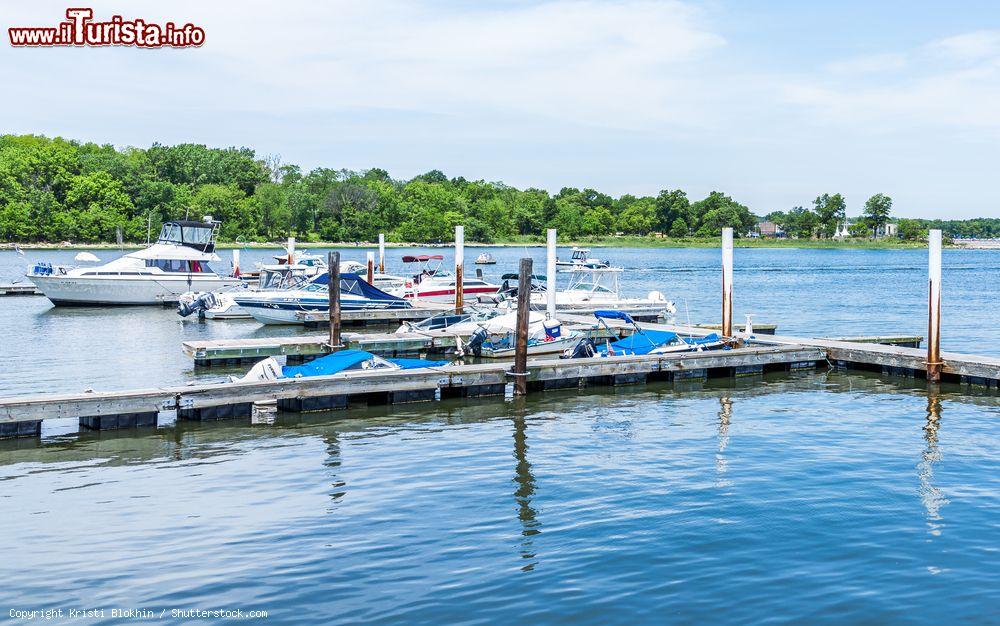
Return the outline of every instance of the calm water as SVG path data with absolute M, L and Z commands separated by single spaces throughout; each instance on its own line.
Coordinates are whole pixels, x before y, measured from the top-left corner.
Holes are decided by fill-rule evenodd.
M 908 623 L 997 622 L 1000 599 L 1000 395 L 945 385 L 936 389 L 898 379 L 821 372 L 761 379 L 537 394 L 526 399 L 440 402 L 280 417 L 275 425 L 164 423 L 157 430 L 77 434 L 73 423 L 46 425 L 43 439 L 0 442 L 0 620 L 12 609 L 109 609 L 104 619 L 74 621 L 112 623 L 110 608 L 148 609 L 168 623 L 189 623 L 170 609 L 266 610 L 268 623 L 746 623 Z M 222 369 L 195 372 L 178 347 L 184 338 L 284 334 L 290 329 L 261 330 L 254 322 L 198 323 L 161 309 L 53 309 L 42 298 L 0 298 L 0 330 L 6 366 L 0 396 L 39 391 L 124 388 L 220 377 Z M 736 307 L 791 334 L 924 333 L 926 251 L 736 250 Z M 999 252 L 945 252 L 944 348 L 1000 355 L 996 342 Z M 594 253 L 630 267 L 630 293 L 659 289 L 678 302 L 680 322 L 718 319 L 717 250 L 601 250 Z M 32 260 L 60 255 L 0 253 L 0 281 L 8 280 Z M 501 261 L 494 274 L 512 269 L 524 250 L 492 250 Z M 351 249 L 344 256 L 363 260 L 364 250 Z

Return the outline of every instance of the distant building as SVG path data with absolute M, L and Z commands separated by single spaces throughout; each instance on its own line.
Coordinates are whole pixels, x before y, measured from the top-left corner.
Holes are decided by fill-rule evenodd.
M 756 232 L 758 236 L 772 238 L 781 236 L 784 233 L 779 225 L 770 221 L 760 221 L 756 226 Z
M 898 234 L 898 224 L 891 222 L 887 222 L 878 228 L 875 234 L 876 238 L 887 237 L 896 237 Z M 843 239 L 851 236 L 850 231 L 858 222 L 857 220 L 850 220 L 844 222 L 839 225 L 834 235 L 834 239 Z

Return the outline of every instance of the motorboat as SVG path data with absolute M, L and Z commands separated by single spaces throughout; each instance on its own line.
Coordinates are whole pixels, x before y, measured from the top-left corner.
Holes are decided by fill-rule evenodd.
M 497 261 L 493 255 L 488 252 L 483 252 L 475 259 L 474 263 L 480 265 L 492 265 L 497 263 Z
M 259 362 L 242 377 L 230 376 L 230 382 L 256 382 L 294 378 L 329 376 L 352 371 L 393 371 L 434 367 L 443 367 L 448 365 L 448 361 L 433 361 L 421 359 L 386 359 L 363 350 L 341 350 L 297 366 L 281 366 L 277 359 L 270 357 Z
M 577 247 L 573 246 L 571 253 L 571 258 L 567 261 L 562 261 L 557 259 L 557 266 L 587 269 L 602 268 L 610 267 L 610 262 L 588 256 L 590 255 L 590 249 Z
M 653 290 L 647 293 L 646 297 L 626 297 L 622 295 L 621 279 L 624 269 L 619 267 L 605 267 L 595 268 L 576 267 L 559 273 L 569 276 L 565 288 L 557 290 L 555 296 L 556 308 L 565 312 L 605 309 L 625 310 L 634 315 L 657 316 L 673 315 L 677 311 L 674 303 L 668 300 L 661 292 Z M 546 307 L 548 295 L 544 276 L 532 276 L 530 302 L 532 309 L 541 310 Z M 497 305 L 508 309 L 516 308 L 517 288 L 506 280 L 501 302 Z
M 214 251 L 220 223 L 208 216 L 204 221 L 172 221 L 164 223 L 156 242 L 145 249 L 130 253 L 103 265 L 84 267 L 63 266 L 40 262 L 26 275 L 54 305 L 152 305 L 178 301 L 182 294 L 190 291 L 205 292 L 223 289 L 241 283 L 239 278 L 218 273 L 209 264 L 221 261 Z
M 316 277 L 303 287 L 285 290 L 237 293 L 233 297 L 236 303 L 263 324 L 304 324 L 304 314 L 329 314 L 329 273 Z M 340 276 L 340 306 L 342 311 L 401 309 L 412 308 L 411 303 L 399 297 L 384 292 L 368 283 L 357 273 L 345 273 Z
M 279 291 L 292 289 L 304 286 L 314 277 L 327 272 L 327 263 L 321 255 L 310 254 L 304 251 L 293 256 L 294 263 L 289 264 L 287 256 L 274 255 L 275 263 L 269 264 L 256 263 L 254 272 L 243 274 L 244 282 L 236 286 L 214 292 L 188 292 L 179 297 L 178 312 L 184 318 L 198 311 L 200 318 L 220 320 L 237 319 L 251 319 L 251 315 L 236 303 L 234 296 L 249 291 Z M 256 278 L 256 284 L 250 281 Z
M 598 310 L 593 313 L 602 327 L 612 335 L 617 333 L 604 321 L 610 319 L 621 320 L 632 327 L 632 332 L 627 336 L 615 341 L 608 339 L 596 342 L 588 338 L 579 341 L 575 348 L 566 352 L 564 356 L 575 358 L 599 356 L 623 356 L 653 354 L 666 354 L 680 352 L 696 352 L 729 348 L 729 343 L 715 332 L 702 337 L 682 337 L 676 332 L 658 329 L 642 329 L 627 312 L 612 310 Z
M 403 256 L 402 261 L 408 264 L 419 264 L 420 271 L 407 280 L 403 287 L 390 292 L 409 300 L 450 303 L 455 301 L 457 279 L 454 274 L 442 269 L 443 256 L 438 255 Z M 464 276 L 462 282 L 464 297 L 471 301 L 480 296 L 492 296 L 498 293 L 499 286 L 488 282 L 477 276 Z
M 494 318 L 480 325 L 463 348 L 478 357 L 502 359 L 515 357 L 516 348 L 516 333 L 517 313 L 511 313 Z M 578 342 L 582 333 L 573 331 L 563 335 L 561 323 L 557 320 L 545 318 L 541 313 L 531 312 L 529 316 L 527 346 L 527 355 L 559 354 Z
M 481 324 L 502 314 L 501 310 L 494 308 L 482 309 L 470 306 L 465 308 L 464 313 L 456 313 L 449 310 L 418 321 L 405 320 L 394 333 L 400 334 L 438 330 L 443 330 L 451 332 L 468 333 L 473 331 Z

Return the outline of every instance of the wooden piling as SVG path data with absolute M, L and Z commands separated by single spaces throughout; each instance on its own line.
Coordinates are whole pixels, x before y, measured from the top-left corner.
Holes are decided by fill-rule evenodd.
M 384 257 L 385 255 L 385 237 L 383 233 L 379 233 L 378 240 L 378 263 L 379 273 L 385 273 Z
M 532 266 L 532 258 L 522 258 L 520 262 L 519 273 L 518 300 L 516 329 L 515 357 L 512 372 L 514 379 L 514 395 L 527 395 L 527 366 L 528 332 L 530 309 L 530 301 Z
M 464 265 L 464 226 L 458 224 L 455 229 L 455 312 L 461 314 L 463 311 L 463 303 L 464 287 L 463 283 Z
M 556 292 L 557 288 L 556 275 L 557 264 L 556 259 L 557 229 L 547 229 L 547 235 L 546 280 L 546 306 L 547 316 L 550 320 L 554 320 L 556 315 Z
M 342 347 L 341 340 L 340 280 L 340 253 L 336 251 L 331 251 L 328 256 L 328 262 L 329 270 L 328 275 L 329 327 L 329 344 L 331 352 L 338 350 Z
M 295 242 L 295 237 L 289 237 L 287 241 L 287 263 L 290 265 L 294 264 Z
M 929 282 L 927 359 L 926 370 L 927 380 L 936 382 L 940 380 L 942 366 L 940 348 L 941 283 L 942 253 L 942 230 L 933 228 L 929 233 L 929 271 L 928 278 Z
M 722 335 L 726 337 L 732 337 L 733 333 L 733 229 L 725 226 L 722 231 Z
M 367 281 L 369 284 L 373 284 L 374 278 L 374 253 L 370 251 L 367 254 Z

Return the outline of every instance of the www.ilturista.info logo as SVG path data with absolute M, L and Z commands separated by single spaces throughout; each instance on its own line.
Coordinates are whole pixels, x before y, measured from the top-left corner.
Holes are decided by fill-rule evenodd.
M 125 20 L 121 15 L 114 15 L 109 21 L 93 22 L 93 10 L 89 8 L 70 8 L 65 11 L 67 19 L 54 27 L 8 27 L 11 46 L 21 47 L 90 46 L 133 46 L 145 48 L 155 48 L 170 47 L 177 48 L 201 46 L 205 40 L 205 33 L 202 28 L 189 23 L 179 27 L 173 22 L 158 24 L 139 19 Z

